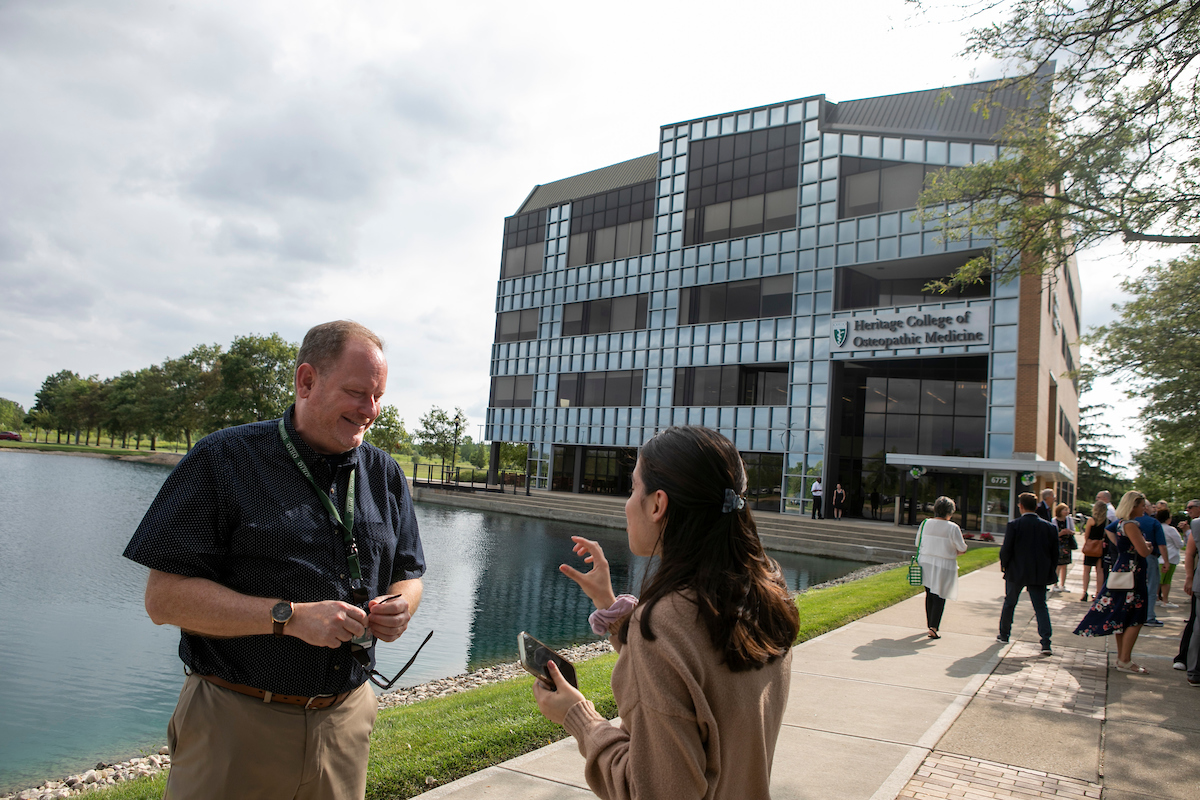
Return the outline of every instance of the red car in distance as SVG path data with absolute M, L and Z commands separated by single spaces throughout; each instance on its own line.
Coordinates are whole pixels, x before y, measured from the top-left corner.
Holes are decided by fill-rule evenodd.
M 6 440 L 23 441 L 20 432 L 7 431 L 0 431 L 0 440 Z

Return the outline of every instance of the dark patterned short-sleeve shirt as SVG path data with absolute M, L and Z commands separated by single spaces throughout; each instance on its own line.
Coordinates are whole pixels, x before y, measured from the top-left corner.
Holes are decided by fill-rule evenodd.
M 279 436 L 277 419 L 221 430 L 202 439 L 168 477 L 123 554 L 153 570 L 209 579 L 243 594 L 299 602 L 334 600 L 351 601 L 347 550 L 342 533 L 288 453 Z M 392 583 L 422 576 L 426 567 L 411 497 L 404 474 L 392 457 L 367 443 L 339 456 L 322 456 L 311 449 L 295 431 L 291 408 L 284 416 L 286 430 L 319 486 L 328 491 L 336 507 L 343 510 L 350 472 L 356 472 L 354 528 L 364 582 L 372 598 L 383 594 Z M 308 696 L 348 691 L 368 678 L 346 645 L 336 649 L 312 646 L 294 637 L 266 635 L 218 639 L 183 632 L 179 655 L 191 670 L 281 694 Z

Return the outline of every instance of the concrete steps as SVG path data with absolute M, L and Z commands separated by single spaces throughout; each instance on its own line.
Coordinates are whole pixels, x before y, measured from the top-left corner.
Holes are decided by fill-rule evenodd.
M 759 534 L 765 546 L 770 549 L 880 563 L 907 560 L 914 552 L 915 529 L 907 526 L 898 527 L 889 523 L 854 519 L 832 520 L 817 520 L 755 510 L 754 516 Z M 528 497 L 523 494 L 476 493 L 418 487 L 413 491 L 416 501 L 583 524 L 619 530 L 625 530 L 624 497 L 566 493 L 532 490 Z

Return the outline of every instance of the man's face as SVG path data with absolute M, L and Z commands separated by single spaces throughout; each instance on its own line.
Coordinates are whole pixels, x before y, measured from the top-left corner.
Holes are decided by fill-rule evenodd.
M 1193 518 L 1200 517 L 1200 505 L 1189 505 L 1186 507 L 1186 511 L 1189 517 Z
M 305 363 L 297 369 L 297 407 L 303 428 L 299 429 L 306 442 L 318 452 L 329 455 L 345 452 L 360 445 L 366 432 L 381 410 L 380 399 L 386 389 L 387 365 L 382 353 L 371 344 L 359 339 L 349 339 L 337 360 L 320 371 Z
M 1102 502 L 1107 504 L 1111 503 L 1111 497 L 1110 493 L 1106 491 L 1101 491 L 1103 492 L 1098 493 L 1096 499 L 1097 502 Z
M 1170 509 L 1166 501 L 1158 501 L 1155 506 L 1155 511 L 1165 511 Z

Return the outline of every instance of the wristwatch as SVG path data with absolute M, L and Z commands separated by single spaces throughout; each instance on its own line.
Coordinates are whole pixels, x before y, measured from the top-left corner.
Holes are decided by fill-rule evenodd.
M 273 606 L 271 612 L 271 617 L 273 625 L 273 632 L 275 636 L 283 636 L 286 624 L 290 621 L 294 611 L 293 604 L 288 601 L 281 601 Z

